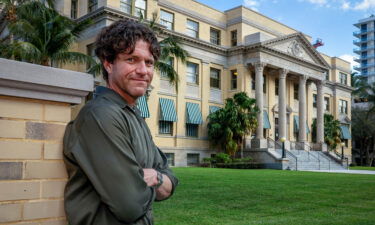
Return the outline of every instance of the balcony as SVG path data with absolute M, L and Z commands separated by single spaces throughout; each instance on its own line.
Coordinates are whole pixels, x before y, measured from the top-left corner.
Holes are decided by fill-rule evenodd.
M 369 49 L 374 49 L 374 45 L 371 45 L 366 47 L 354 48 L 353 51 L 358 54 L 359 54 L 364 51 L 371 50 Z
M 375 54 L 370 54 L 372 55 L 361 56 L 354 58 L 354 61 L 360 63 L 361 63 L 362 60 L 367 60 L 375 57 Z
M 370 41 L 374 41 L 375 39 L 374 35 L 373 37 L 365 38 L 363 39 L 353 40 L 353 44 L 358 45 L 356 46 L 360 46 L 360 44 L 365 43 Z
M 353 67 L 354 70 L 361 71 L 359 70 L 363 69 L 371 67 L 374 67 L 375 65 L 375 63 L 367 63 L 369 64 L 364 64 L 357 66 Z
M 374 27 L 370 27 L 372 28 L 369 28 L 365 30 L 361 30 L 353 32 L 353 35 L 357 37 L 360 37 L 360 35 L 366 34 L 370 32 L 373 32 L 375 29 Z

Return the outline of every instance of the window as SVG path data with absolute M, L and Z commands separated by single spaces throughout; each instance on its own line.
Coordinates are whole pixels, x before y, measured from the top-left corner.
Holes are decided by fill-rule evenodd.
M 232 90 L 237 89 L 237 78 L 238 74 L 237 70 L 231 70 L 231 88 Z
M 199 164 L 199 154 L 195 154 L 189 153 L 187 155 L 187 166 L 194 166 Z
M 275 79 L 275 95 L 278 96 L 279 88 L 279 79 Z
M 87 55 L 93 57 L 93 59 L 97 61 L 98 63 L 99 61 L 99 60 L 95 53 L 95 44 L 93 43 L 86 46 Z M 90 66 L 87 62 L 86 68 L 89 69 L 90 67 Z
M 92 12 L 97 9 L 98 3 L 98 1 L 96 0 L 89 0 L 88 3 L 88 11 L 89 13 Z
M 131 14 L 132 14 L 132 0 L 120 0 L 120 10 L 126 13 Z
M 316 108 L 317 106 L 317 95 L 315 94 L 313 94 L 313 107 Z
M 266 78 L 263 74 L 263 93 L 266 93 L 267 91 L 266 87 L 267 88 L 266 82 Z
M 174 58 L 170 57 L 165 63 L 171 66 L 172 68 L 174 65 Z M 162 72 L 160 73 L 161 77 L 162 78 L 166 78 L 167 80 L 168 76 L 166 72 Z
M 198 84 L 199 83 L 198 80 L 199 76 L 198 71 L 198 64 L 193 63 L 189 62 L 187 64 L 187 74 L 186 79 L 188 83 Z
M 174 153 L 165 153 L 166 157 L 167 157 L 167 161 L 169 166 L 175 166 L 175 157 Z
M 255 75 L 253 72 L 251 75 L 251 89 L 254 90 L 256 89 L 256 86 Z
M 167 29 L 172 30 L 174 29 L 174 14 L 168 12 L 163 10 L 161 10 L 160 13 L 160 24 L 161 24 L 167 27 Z
M 325 73 L 326 77 L 326 80 L 329 81 L 330 79 L 329 72 L 327 72 Z
M 347 114 L 348 110 L 347 112 L 348 108 L 348 102 L 344 100 L 339 100 L 339 112 L 343 114 Z
M 186 136 L 189 137 L 198 137 L 198 129 L 199 125 L 197 124 L 186 124 Z
M 346 85 L 347 85 L 347 74 L 339 72 L 341 73 L 339 73 L 340 79 L 340 83 Z
M 173 122 L 171 121 L 159 121 L 159 134 L 167 134 L 172 135 L 173 129 Z
M 237 30 L 233 30 L 232 32 L 231 30 L 231 46 L 237 46 Z
M 146 0 L 120 0 L 120 9 L 121 11 L 132 15 L 139 16 L 142 14 L 144 18 L 146 15 Z
M 197 22 L 187 19 L 187 25 L 186 23 L 187 29 L 187 33 L 185 33 L 189 36 L 196 38 L 198 38 L 199 25 L 198 22 Z
M 216 88 L 220 89 L 220 70 L 213 68 L 211 68 L 210 71 L 210 87 L 212 88 Z
M 325 108 L 324 106 L 325 110 L 325 111 L 329 111 L 330 109 L 330 98 L 328 97 L 324 97 L 324 102 Z
M 135 8 L 134 15 L 139 16 L 141 16 L 142 15 L 145 19 L 146 15 L 146 0 L 135 0 Z
M 76 19 L 77 17 L 78 1 L 79 0 L 72 0 L 71 3 L 71 17 L 72 19 Z
M 217 45 L 220 45 L 221 40 L 220 39 L 220 30 L 214 29 L 215 28 L 210 28 L 210 42 Z
M 294 99 L 297 100 L 299 99 L 299 93 L 298 95 L 299 90 L 299 86 L 296 82 L 294 85 Z

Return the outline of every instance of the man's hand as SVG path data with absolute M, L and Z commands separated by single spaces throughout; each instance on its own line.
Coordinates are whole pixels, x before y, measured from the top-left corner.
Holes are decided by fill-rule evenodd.
M 154 186 L 158 184 L 157 175 L 157 171 L 155 169 L 145 168 L 144 170 L 143 168 L 144 176 L 144 180 L 147 184 L 149 186 Z
M 160 187 L 156 189 L 156 199 L 158 200 L 162 200 L 170 196 L 172 189 L 172 183 L 168 176 L 167 177 L 164 173 L 163 176 L 163 183 Z M 144 180 L 147 184 L 147 185 L 151 187 L 156 185 L 158 184 L 157 175 L 157 171 L 154 169 L 149 168 L 145 168 L 143 169 L 144 175 Z

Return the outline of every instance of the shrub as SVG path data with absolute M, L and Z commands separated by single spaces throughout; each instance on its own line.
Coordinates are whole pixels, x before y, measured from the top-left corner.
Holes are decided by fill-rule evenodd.
M 231 160 L 230 155 L 223 153 L 218 153 L 215 157 L 215 161 L 218 163 L 229 163 L 233 160 Z

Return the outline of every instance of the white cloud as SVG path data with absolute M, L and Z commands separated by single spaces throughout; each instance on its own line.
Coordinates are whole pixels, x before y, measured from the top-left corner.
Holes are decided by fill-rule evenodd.
M 243 5 L 249 8 L 250 8 L 255 11 L 258 11 L 259 1 L 251 0 L 244 0 L 243 3 Z
M 352 71 L 354 66 L 358 66 L 359 65 L 358 63 L 354 61 L 354 56 L 349 54 L 345 54 L 338 57 L 340 58 L 349 62 L 350 62 L 351 66 Z
M 365 10 L 374 9 L 375 7 L 375 0 L 362 0 L 362 2 L 356 4 L 353 9 L 356 10 Z
M 350 2 L 348 2 L 344 0 L 342 3 L 341 8 L 341 9 L 345 10 L 349 10 L 351 7 Z

